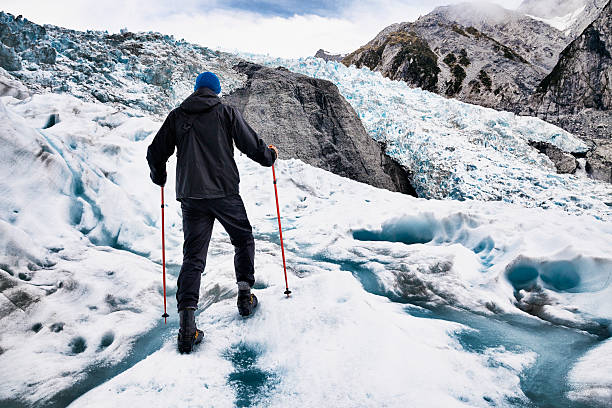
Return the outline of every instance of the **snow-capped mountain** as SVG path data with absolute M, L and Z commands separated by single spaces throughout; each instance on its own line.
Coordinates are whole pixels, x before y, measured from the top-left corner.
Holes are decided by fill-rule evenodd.
M 597 106 L 569 101 L 585 99 L 605 99 L 610 90 L 609 81 L 596 79 L 607 75 L 607 66 L 584 61 L 588 68 L 573 69 L 566 75 L 576 82 L 581 82 L 581 78 L 594 78 L 598 85 L 590 88 L 585 84 L 580 86 L 589 92 L 568 85 L 565 92 L 554 97 L 559 103 L 549 103 L 550 97 L 534 96 L 535 92 L 541 93 L 547 83 L 560 72 L 569 51 L 564 49 L 578 36 L 585 38 L 590 36 L 587 27 L 594 19 L 605 20 L 609 1 L 575 1 L 524 2 L 518 11 L 510 11 L 494 4 L 468 3 L 441 7 L 413 22 L 394 24 L 384 29 L 371 41 L 343 59 L 343 64 L 367 67 L 391 79 L 404 81 L 410 85 L 472 103 L 500 110 L 508 110 L 525 115 L 537 115 L 570 131 L 587 141 L 591 149 L 589 171 L 592 176 L 604 180 L 610 180 L 612 154 L 601 140 L 609 138 L 611 117 L 605 104 Z M 576 53 L 589 54 L 589 46 L 583 41 L 576 40 L 570 48 Z M 567 24 L 562 31 L 547 19 L 558 15 L 566 16 Z M 590 70 L 599 71 L 594 77 Z
M 443 11 L 437 14 L 431 13 L 412 23 L 403 23 L 386 28 L 367 44 L 347 56 L 343 61 L 347 66 L 367 67 L 391 79 L 404 81 L 412 86 L 489 107 L 508 110 L 518 110 L 529 94 L 529 90 L 534 88 L 547 73 L 545 69 L 531 63 L 517 50 L 509 47 L 495 38 L 473 26 L 465 26 L 447 18 Z M 546 61 L 554 58 L 554 52 L 550 51 L 546 58 L 537 57 L 539 65 L 551 63 Z M 552 28 L 543 23 L 533 22 L 546 32 L 554 32 Z
M 0 322 L 0 406 L 232 406 L 467 407 L 575 406 L 606 407 L 612 387 L 609 353 L 612 315 L 611 185 L 585 177 L 587 145 L 571 134 L 542 120 L 467 104 L 383 78 L 380 73 L 314 58 L 295 60 L 220 53 L 154 33 L 84 33 L 35 24 L 3 14 L 3 54 L 16 70 L 0 72 Z M 352 129 L 356 114 L 373 146 L 383 142 L 387 155 L 411 171 L 411 180 L 421 199 L 364 184 L 282 155 L 276 166 L 291 298 L 285 298 L 271 173 L 241 155 L 235 156 L 241 173 L 241 190 L 256 237 L 256 291 L 261 302 L 259 312 L 246 321 L 237 316 L 231 242 L 220 228 L 215 229 L 202 282 L 198 324 L 206 336 L 197 353 L 181 357 L 176 350 L 175 280 L 182 258 L 181 208 L 173 199 L 174 177 L 170 176 L 166 188 L 166 239 L 170 322 L 163 326 L 162 307 L 159 188 L 149 182 L 145 152 L 165 113 L 189 92 L 196 71 L 207 69 L 220 73 L 226 100 L 239 105 L 261 133 L 289 129 L 280 116 L 262 124 L 256 106 L 279 107 L 292 116 L 301 111 L 299 135 L 311 125 L 322 142 L 335 137 L 333 129 Z M 271 96 L 257 87 L 280 81 L 283 99 L 291 88 L 303 102 L 265 103 Z M 558 174 L 560 166 L 533 146 L 563 154 L 577 174 Z M 335 117 L 319 107 L 318 98 L 332 111 L 350 103 Z M 370 160 L 381 160 L 380 152 L 372 149 Z M 172 175 L 176 161 L 171 159 L 167 173 Z M 330 119 L 345 124 L 331 128 Z
M 439 7 L 433 10 L 430 15 L 437 18 L 441 22 L 454 22 L 464 27 L 473 27 L 498 41 L 526 59 L 529 63 L 548 73 L 556 63 L 560 52 L 567 44 L 567 39 L 559 30 L 547 24 L 529 17 L 520 12 L 506 9 L 493 3 L 463 3 Z

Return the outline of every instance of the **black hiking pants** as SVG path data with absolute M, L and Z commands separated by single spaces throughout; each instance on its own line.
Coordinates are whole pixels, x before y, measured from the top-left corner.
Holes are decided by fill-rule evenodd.
M 184 237 L 183 256 L 183 262 L 177 283 L 177 293 L 178 311 L 188 307 L 197 307 L 201 275 L 205 267 L 207 252 L 215 218 L 219 221 L 229 235 L 231 243 L 235 246 L 234 266 L 237 282 L 242 281 L 248 282 L 251 287 L 254 283 L 254 240 L 250 223 L 242 200 L 239 194 L 219 198 L 211 199 L 197 199 L 185 198 L 180 200 L 182 209 Z

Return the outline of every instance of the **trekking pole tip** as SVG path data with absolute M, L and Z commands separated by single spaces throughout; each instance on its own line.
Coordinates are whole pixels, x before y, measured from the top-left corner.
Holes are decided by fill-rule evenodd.
M 284 295 L 285 293 L 288 298 L 291 293 L 292 293 L 289 289 L 285 289 L 287 290 L 284 292 Z

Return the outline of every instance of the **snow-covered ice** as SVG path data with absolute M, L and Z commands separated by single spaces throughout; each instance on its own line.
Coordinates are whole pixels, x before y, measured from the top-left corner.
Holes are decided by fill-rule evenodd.
M 483 316 L 510 331 L 514 325 L 505 321 L 509 315 L 544 329 L 550 321 L 585 350 L 608 328 L 612 306 L 610 283 L 612 226 L 589 215 L 574 215 L 555 209 L 527 208 L 513 203 L 417 199 L 354 182 L 294 160 L 282 160 L 276 165 L 292 297 L 285 299 L 270 171 L 238 155 L 242 191 L 256 239 L 257 292 L 262 306 L 251 320 L 237 317 L 231 243 L 217 224 L 201 289 L 202 297 L 198 323 L 207 335 L 197 354 L 181 357 L 175 350 L 176 320 L 168 326 L 161 325 L 161 245 L 159 237 L 159 188 L 149 183 L 144 151 L 160 124 L 135 111 L 84 102 L 68 95 L 46 94 L 21 101 L 5 96 L 0 106 L 1 170 L 6 176 L 0 182 L 0 240 L 3 325 L 0 360 L 0 399 L 24 403 L 65 405 L 91 387 L 72 406 L 176 405 L 233 406 L 406 406 L 505 406 L 529 404 L 523 378 L 540 365 L 545 352 L 529 341 L 513 347 L 485 342 L 486 330 L 470 321 Z M 173 176 L 167 185 L 167 234 L 170 298 L 174 295 L 175 277 L 181 259 L 180 209 L 173 199 Z M 580 399 L 579 394 L 593 357 L 588 353 L 571 372 L 570 398 Z M 434 315 L 441 306 L 467 317 L 455 320 Z M 602 374 L 597 396 L 609 391 L 611 385 Z M 59 114 L 59 122 L 43 130 L 51 114 Z M 482 338 L 478 348 L 464 337 Z M 599 356 L 599 347 L 588 352 Z

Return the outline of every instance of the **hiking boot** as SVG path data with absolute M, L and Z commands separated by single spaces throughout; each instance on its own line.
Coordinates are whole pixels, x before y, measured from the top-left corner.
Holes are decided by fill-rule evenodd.
M 180 323 L 180 327 L 178 337 L 178 349 L 180 353 L 190 353 L 192 350 L 194 345 L 201 343 L 203 336 L 203 332 L 196 328 L 195 319 L 195 308 L 187 308 L 179 311 Z
M 237 301 L 237 305 L 240 316 L 246 317 L 251 315 L 256 307 L 258 303 L 257 297 L 251 293 L 250 286 L 247 282 L 238 282 L 238 288 L 239 286 Z

